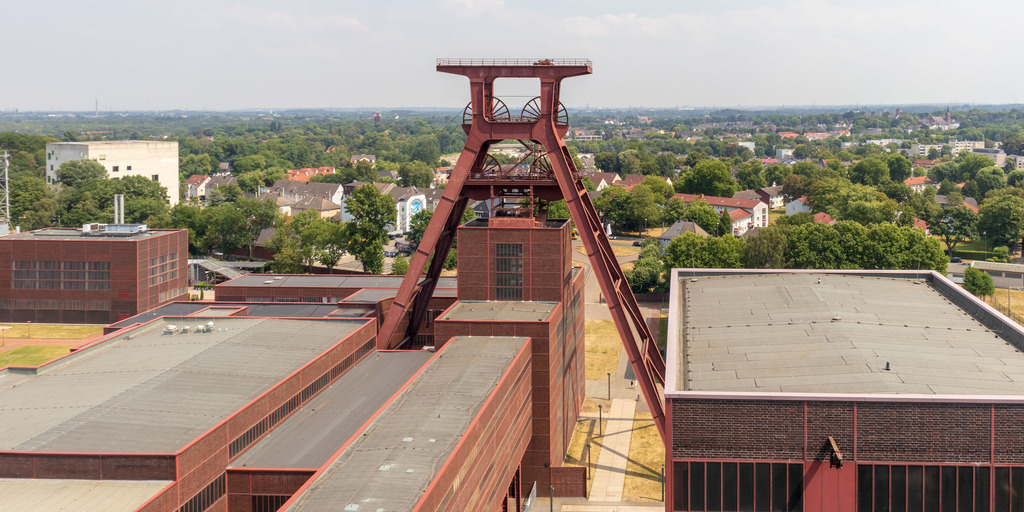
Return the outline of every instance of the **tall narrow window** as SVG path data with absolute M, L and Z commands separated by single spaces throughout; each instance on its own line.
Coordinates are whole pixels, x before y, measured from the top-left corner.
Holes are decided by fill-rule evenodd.
M 523 272 L 523 266 L 522 255 L 523 245 L 518 243 L 497 243 L 496 248 L 496 280 L 495 299 L 500 300 L 522 300 Z

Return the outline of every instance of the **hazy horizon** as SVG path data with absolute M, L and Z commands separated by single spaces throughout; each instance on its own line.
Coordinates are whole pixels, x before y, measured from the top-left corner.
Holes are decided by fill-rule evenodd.
M 759 109 L 806 107 L 1018 104 L 1024 97 L 1016 83 L 1024 77 L 1024 69 L 1014 66 L 999 21 L 1017 19 L 1024 11 L 1024 4 L 983 1 L 788 0 L 774 3 L 739 0 L 725 4 L 691 0 L 626 3 L 604 0 L 541 2 L 534 0 L 433 0 L 417 3 L 312 0 L 289 5 L 261 0 L 241 4 L 184 0 L 174 5 L 120 2 L 85 3 L 61 0 L 51 3 L 17 3 L 7 7 L 0 42 L 8 49 L 5 78 L 0 83 L 0 110 L 28 112 L 92 112 L 97 108 L 104 112 L 358 109 L 373 110 L 460 108 L 469 100 L 466 78 L 435 72 L 437 57 L 589 58 L 593 63 L 594 75 L 565 80 L 561 95 L 566 106 L 606 109 L 677 107 Z M 528 95 L 515 83 L 508 88 L 508 96 Z

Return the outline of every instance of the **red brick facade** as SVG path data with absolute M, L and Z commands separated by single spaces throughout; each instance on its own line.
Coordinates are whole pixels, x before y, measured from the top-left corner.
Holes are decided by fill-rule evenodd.
M 495 281 L 474 269 L 489 268 L 482 261 L 494 259 L 497 244 L 518 240 L 523 241 L 523 300 L 560 301 L 547 321 L 513 321 L 500 319 L 466 320 L 439 319 L 433 324 L 435 345 L 441 346 L 453 336 L 523 336 L 531 338 L 533 396 L 532 413 L 533 423 L 532 438 L 522 461 L 522 484 L 528 488 L 536 481 L 539 488 L 544 489 L 552 484 L 550 467 L 562 465 L 585 395 L 583 290 L 584 272 L 572 273 L 570 235 L 568 222 L 554 228 L 534 226 L 531 218 L 528 225 L 496 228 L 459 227 L 459 300 L 494 300 Z M 555 492 L 560 495 L 574 495 L 579 486 L 570 483 L 569 490 L 559 487 Z M 558 269 L 557 278 L 543 273 L 538 269 Z M 565 287 L 555 290 L 546 283 L 564 283 Z M 533 289 L 543 281 L 541 289 Z M 463 277 L 465 273 L 476 278 Z
M 154 230 L 131 236 L 84 236 L 79 229 L 47 229 L 40 231 L 0 237 L 0 321 L 50 323 L 85 323 L 102 324 L 113 323 L 168 302 L 187 299 L 187 230 Z

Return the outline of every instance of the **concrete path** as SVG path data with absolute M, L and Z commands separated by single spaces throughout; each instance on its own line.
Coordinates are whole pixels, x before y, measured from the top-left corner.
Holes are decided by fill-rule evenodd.
M 620 399 L 613 399 L 611 405 L 603 438 L 602 447 L 594 473 L 590 501 L 621 501 L 631 438 L 636 404 L 636 400 Z

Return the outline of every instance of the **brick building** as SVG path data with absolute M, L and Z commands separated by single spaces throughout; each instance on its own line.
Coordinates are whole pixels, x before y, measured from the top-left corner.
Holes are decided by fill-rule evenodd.
M 991 511 L 1019 510 L 1024 504 L 1024 330 L 936 273 L 905 271 L 750 271 L 673 269 L 665 395 L 670 449 L 666 456 L 666 511 L 695 511 Z
M 93 225 L 86 228 L 49 228 L 0 237 L 0 321 L 71 323 L 112 323 L 173 300 L 181 300 L 187 297 L 187 230 L 149 229 L 135 225 Z

